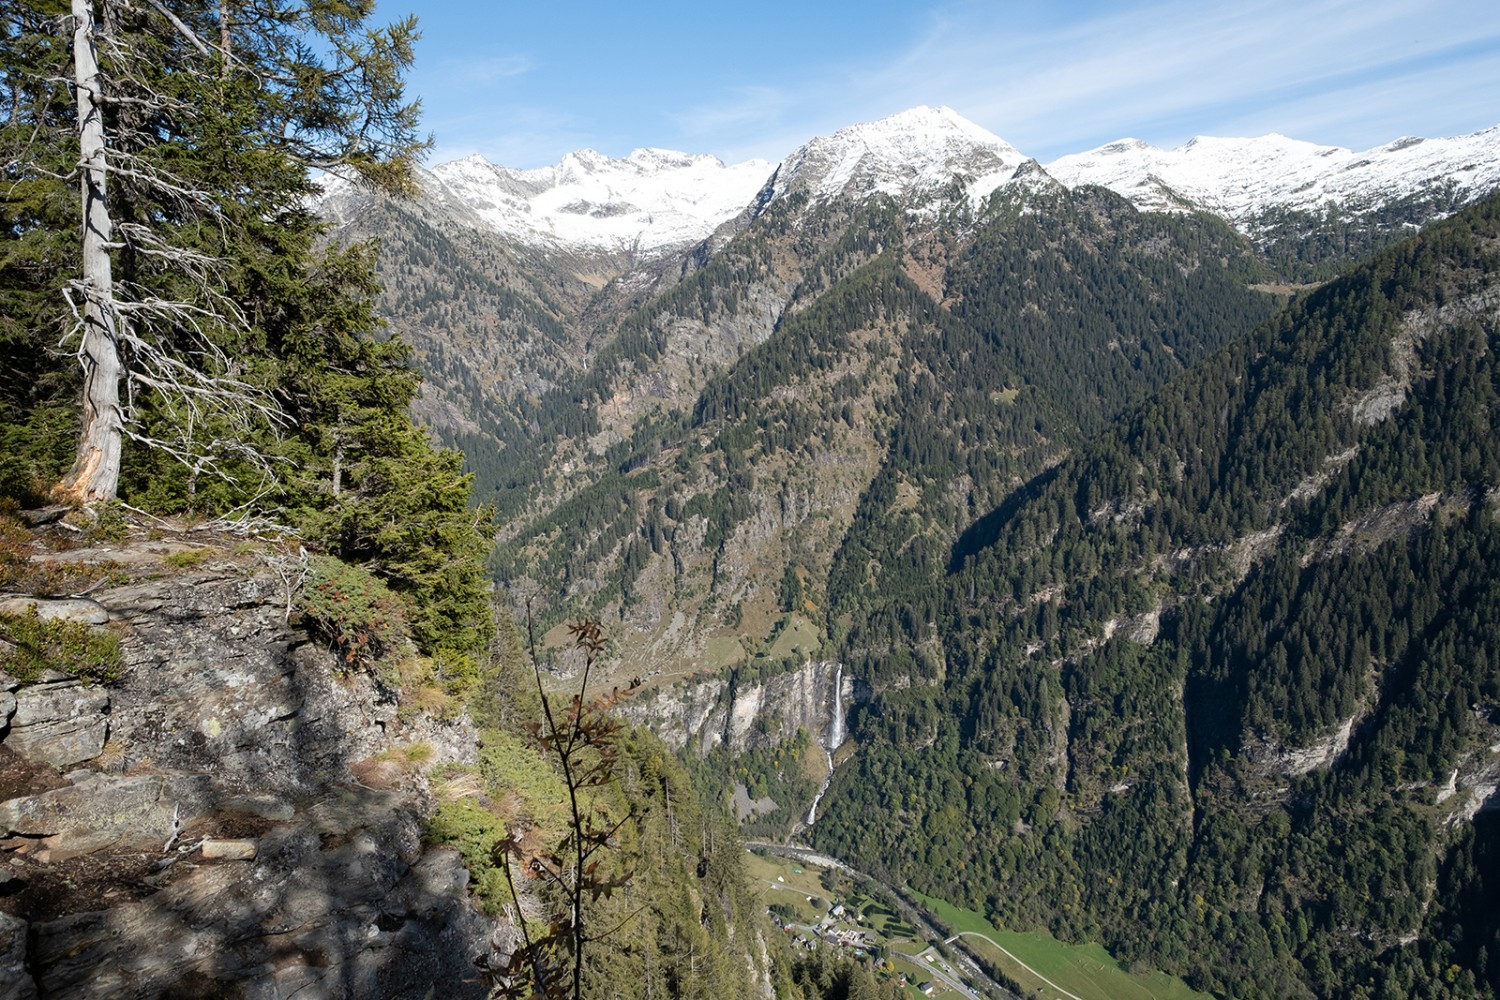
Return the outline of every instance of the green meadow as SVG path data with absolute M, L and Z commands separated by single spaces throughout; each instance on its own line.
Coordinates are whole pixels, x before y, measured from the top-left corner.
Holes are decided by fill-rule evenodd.
M 1135 973 L 1123 966 L 1098 944 L 1069 945 L 1042 931 L 1006 931 L 995 928 L 979 914 L 918 893 L 912 893 L 936 917 L 956 933 L 963 933 L 965 945 L 1006 973 L 1030 993 L 1051 1000 L 1069 1000 L 1069 995 L 1084 1000 L 1212 1000 L 1208 995 L 1194 991 L 1177 978 L 1155 970 Z

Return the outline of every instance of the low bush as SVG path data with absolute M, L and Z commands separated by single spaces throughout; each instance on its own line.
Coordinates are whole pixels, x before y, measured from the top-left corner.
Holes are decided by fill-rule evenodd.
M 23 683 L 30 683 L 48 669 L 74 675 L 88 682 L 105 683 L 119 679 L 122 657 L 121 641 L 113 633 L 79 622 L 62 619 L 42 619 L 33 606 L 23 615 L 0 614 L 0 669 Z
M 410 640 L 403 601 L 368 570 L 327 556 L 315 556 L 311 558 L 310 579 L 297 598 L 296 608 L 304 625 L 331 645 L 349 668 L 369 666 L 382 657 L 401 648 Z
M 494 861 L 495 846 L 506 836 L 506 825 L 501 819 L 474 798 L 462 797 L 444 801 L 429 819 L 426 837 L 428 843 L 457 846 L 471 875 L 472 890 L 482 909 L 490 913 L 499 913 L 512 899 L 502 872 Z

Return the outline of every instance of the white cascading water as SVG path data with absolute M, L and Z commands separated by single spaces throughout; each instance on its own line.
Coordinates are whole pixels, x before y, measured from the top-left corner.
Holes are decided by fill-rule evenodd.
M 828 773 L 822 786 L 811 805 L 806 820 L 806 825 L 811 826 L 815 821 L 818 804 L 830 786 L 834 769 L 833 754 L 845 740 L 845 719 L 842 701 L 842 664 L 836 664 L 834 683 L 834 694 L 832 718 L 827 732 L 822 742 L 828 766 Z

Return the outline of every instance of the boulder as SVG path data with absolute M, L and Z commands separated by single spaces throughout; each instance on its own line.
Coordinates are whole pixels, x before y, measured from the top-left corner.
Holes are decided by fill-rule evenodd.
M 256 841 L 249 839 L 205 839 L 200 845 L 200 850 L 203 857 L 210 860 L 253 860 L 257 851 Z
M 71 598 L 53 599 L 33 597 L 12 597 L 0 599 L 0 614 L 22 616 L 34 609 L 39 618 L 43 620 L 63 619 L 94 625 L 104 625 L 109 619 L 109 613 L 103 606 L 92 600 L 84 598 Z
M 77 782 L 66 787 L 0 802 L 0 834 L 37 840 L 54 860 L 111 847 L 135 845 L 159 850 L 185 824 L 205 813 L 212 804 L 206 777 L 178 775 L 141 775 L 119 776 L 80 771 Z
M 109 693 L 100 686 L 84 686 L 71 677 L 48 672 L 42 682 L 18 689 L 13 695 L 15 706 L 9 720 L 10 731 L 5 738 L 6 745 L 23 756 L 63 768 L 89 760 L 100 754 L 108 734 Z M 4 715 L 5 704 L 0 703 L 0 718 Z
M 0 1000 L 36 1000 L 38 995 L 36 985 L 26 967 L 27 923 L 0 911 Z
M 84 686 L 73 678 L 49 672 L 43 681 L 20 689 L 16 694 L 17 707 L 12 722 L 13 727 L 26 727 L 88 717 L 101 714 L 109 707 L 109 693 L 99 686 Z

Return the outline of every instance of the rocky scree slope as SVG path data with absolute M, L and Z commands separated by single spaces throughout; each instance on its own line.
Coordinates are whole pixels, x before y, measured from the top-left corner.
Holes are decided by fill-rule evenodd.
M 471 759 L 475 741 L 467 726 L 399 712 L 392 696 L 366 674 L 349 674 L 287 621 L 296 556 L 258 545 L 195 537 L 193 542 L 140 539 L 34 556 L 106 578 L 83 599 L 7 597 L 0 610 L 81 621 L 118 637 L 123 656 L 117 681 L 94 685 L 51 670 L 25 683 L 0 672 L 0 997 L 10 1000 L 214 995 L 250 998 L 483 997 L 496 925 L 471 905 L 458 851 L 424 847 L 421 831 L 432 797 L 411 759 Z

